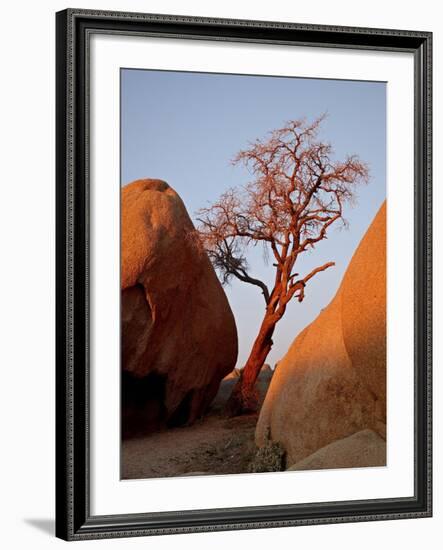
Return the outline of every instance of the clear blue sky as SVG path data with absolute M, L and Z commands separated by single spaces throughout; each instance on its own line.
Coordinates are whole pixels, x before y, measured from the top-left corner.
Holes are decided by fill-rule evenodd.
M 244 184 L 250 179 L 244 168 L 230 166 L 230 159 L 251 141 L 282 125 L 288 120 L 304 117 L 312 119 L 327 111 L 328 116 L 322 125 L 320 137 L 332 144 L 337 158 L 342 158 L 347 154 L 357 154 L 370 166 L 371 182 L 359 190 L 357 205 L 347 208 L 346 217 L 351 225 L 348 230 L 330 230 L 328 239 L 320 243 L 312 253 L 304 255 L 296 271 L 302 274 L 327 261 L 336 261 L 336 266 L 316 276 L 307 286 L 305 299 L 300 305 L 296 300 L 290 303 L 286 314 L 277 327 L 273 347 L 267 361 L 272 365 L 282 357 L 295 337 L 333 298 L 351 256 L 386 195 L 386 83 L 178 72 L 125 69 L 121 71 L 121 157 L 122 186 L 136 179 L 147 177 L 164 179 L 180 194 L 193 220 L 197 210 L 217 198 L 227 188 Z M 264 301 L 258 288 L 234 280 L 226 292 L 235 316 L 239 337 L 239 368 L 244 364 L 263 315 Z M 254 250 L 249 257 L 252 275 L 271 282 L 274 268 L 265 265 L 260 250 Z

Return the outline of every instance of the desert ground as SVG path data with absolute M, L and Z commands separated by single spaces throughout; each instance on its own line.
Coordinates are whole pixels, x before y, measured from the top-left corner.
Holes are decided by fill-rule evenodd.
M 255 431 L 259 412 L 228 418 L 223 412 L 223 408 L 238 377 L 238 371 L 235 370 L 222 381 L 208 414 L 198 419 L 193 425 L 166 429 L 147 435 L 123 439 L 122 444 L 122 479 L 134 479 L 191 475 L 247 473 L 259 467 L 257 460 L 257 448 L 255 444 Z M 273 372 L 269 366 L 265 365 L 261 372 L 257 383 L 261 405 L 265 397 Z
M 122 479 L 134 479 L 188 475 L 247 473 L 255 454 L 254 436 L 258 415 L 254 414 L 227 419 L 216 413 L 211 413 L 190 426 L 174 428 L 142 437 L 124 440 L 122 444 Z

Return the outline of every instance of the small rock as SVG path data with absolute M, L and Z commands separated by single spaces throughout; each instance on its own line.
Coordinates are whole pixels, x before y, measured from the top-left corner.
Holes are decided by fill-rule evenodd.
M 324 469 L 386 466 L 386 442 L 375 432 L 367 429 L 358 432 L 350 436 L 334 442 L 322 448 L 288 468 L 288 470 L 313 470 Z

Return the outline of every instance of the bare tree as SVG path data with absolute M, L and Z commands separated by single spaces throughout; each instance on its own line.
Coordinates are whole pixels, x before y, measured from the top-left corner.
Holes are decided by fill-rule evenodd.
M 334 161 L 331 145 L 317 139 L 319 127 L 324 117 L 322 116 L 310 124 L 303 120 L 290 121 L 283 128 L 272 131 L 265 140 L 257 140 L 245 150 L 239 152 L 233 160 L 233 164 L 244 163 L 252 175 L 252 180 L 241 189 L 231 189 L 222 194 L 218 201 L 198 212 L 198 236 L 224 284 L 234 277 L 244 282 L 257 286 L 263 295 L 265 308 L 260 328 L 240 377 L 227 403 L 227 414 L 234 415 L 257 409 L 256 379 L 273 344 L 272 338 L 277 323 L 283 316 L 290 300 L 295 297 L 300 302 L 304 301 L 306 284 L 316 275 L 334 265 L 330 261 L 301 276 L 295 271 L 298 257 L 307 251 L 315 248 L 316 244 L 327 238 L 328 229 L 336 222 L 346 224 L 343 214 L 343 206 L 354 199 L 356 185 L 368 181 L 368 168 L 357 156 L 350 156 L 342 161 Z M 272 256 L 275 276 L 272 288 L 250 274 L 245 254 L 247 246 L 262 243 Z

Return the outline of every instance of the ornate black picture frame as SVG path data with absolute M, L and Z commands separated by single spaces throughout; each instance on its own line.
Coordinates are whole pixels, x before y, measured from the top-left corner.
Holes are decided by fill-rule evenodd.
M 431 379 L 431 331 L 432 325 L 431 278 L 431 150 L 432 34 L 427 32 L 311 25 L 287 23 L 220 19 L 70 9 L 57 13 L 56 57 L 57 81 L 56 209 L 56 251 L 57 255 L 56 296 L 56 536 L 66 540 L 244 529 L 427 517 L 432 514 Z M 413 53 L 415 70 L 415 343 L 415 473 L 414 497 L 306 504 L 258 505 L 253 507 L 95 516 L 90 513 L 89 424 L 89 263 L 89 56 L 89 40 L 94 33 L 178 37 L 193 40 L 211 40 L 300 45 L 324 48 L 348 48 Z

